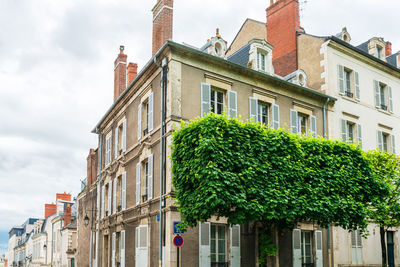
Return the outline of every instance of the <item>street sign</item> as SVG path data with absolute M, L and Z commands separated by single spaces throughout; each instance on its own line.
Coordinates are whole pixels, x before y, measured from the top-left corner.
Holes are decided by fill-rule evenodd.
M 179 225 L 181 222 L 179 222 L 175 221 L 174 223 L 173 221 L 173 232 L 175 235 L 180 234 L 184 234 L 184 231 L 179 229 L 180 228 Z
M 178 235 L 179 236 L 175 236 L 173 240 L 173 244 L 177 247 L 178 247 L 182 246 L 183 242 L 183 238 L 182 237 Z

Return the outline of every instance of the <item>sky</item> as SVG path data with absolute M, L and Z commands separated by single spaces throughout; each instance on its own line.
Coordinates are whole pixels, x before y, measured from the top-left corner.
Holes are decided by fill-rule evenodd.
M 10 227 L 22 224 L 28 217 L 39 218 L 44 217 L 44 204 L 53 202 L 57 192 L 66 192 L 76 196 L 80 191 L 81 181 L 86 175 L 86 158 L 90 148 L 97 148 L 97 137 L 91 131 L 113 102 L 113 63 L 121 45 L 125 45 L 125 52 L 128 56 L 128 61 L 138 63 L 139 71 L 151 57 L 152 15 L 151 10 L 156 1 L 116 0 L 0 0 L 0 215 L 0 254 L 5 253 Z M 393 43 L 393 52 L 400 51 L 400 37 L 396 21 L 400 4 L 399 0 L 335 0 L 308 0 L 302 13 L 301 23 L 306 32 L 315 35 L 334 35 L 346 26 L 352 38 L 352 44 L 357 45 L 375 36 L 382 37 Z M 222 37 L 230 43 L 247 17 L 265 22 L 265 10 L 270 0 L 174 0 L 174 41 L 201 47 L 207 39 L 215 35 L 215 29 L 219 27 Z

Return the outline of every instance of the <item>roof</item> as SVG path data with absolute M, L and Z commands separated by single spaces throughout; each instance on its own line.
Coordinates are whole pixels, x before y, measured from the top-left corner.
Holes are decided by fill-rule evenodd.
M 77 220 L 73 220 L 72 222 L 64 227 L 64 229 L 77 229 Z
M 309 88 L 303 87 L 284 80 L 266 73 L 260 72 L 238 64 L 224 59 L 219 57 L 214 56 L 194 48 L 185 45 L 179 44 L 168 39 L 162 46 L 155 54 L 147 63 L 144 67 L 130 84 L 121 94 L 114 102 L 96 125 L 92 132 L 94 133 L 98 133 L 98 129 L 100 126 L 112 111 L 124 97 L 129 91 L 132 87 L 144 74 L 154 63 L 159 55 L 168 47 L 172 48 L 186 52 L 196 54 L 203 57 L 207 59 L 213 60 L 231 67 L 254 74 L 259 75 L 259 77 L 269 78 L 272 81 L 281 83 L 292 87 L 302 91 L 319 97 L 336 101 L 337 99 L 333 97 Z
M 399 56 L 400 52 L 393 54 L 390 56 L 386 58 L 387 62 L 392 65 L 398 68 L 400 67 L 400 66 L 397 65 L 397 56 Z
M 369 52 L 368 46 L 370 41 L 370 40 L 367 41 L 357 46 L 357 48 L 358 48 L 363 51 L 367 53 Z
M 239 30 L 236 34 L 230 45 L 227 50 L 228 52 L 231 49 L 232 45 L 233 44 L 234 44 L 239 35 L 246 24 L 246 23 L 250 21 L 253 22 L 261 24 L 266 26 L 266 23 L 259 21 L 249 18 L 247 18 L 244 22 Z
M 227 60 L 236 64 L 246 67 L 248 66 L 249 59 L 250 43 L 247 44 L 235 52 L 227 58 Z

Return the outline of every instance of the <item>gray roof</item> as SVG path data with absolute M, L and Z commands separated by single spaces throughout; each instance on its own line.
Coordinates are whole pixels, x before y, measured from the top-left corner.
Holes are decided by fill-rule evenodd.
M 363 43 L 356 47 L 359 49 L 367 53 L 369 52 L 368 47 L 370 40 L 367 41 Z
M 400 66 L 397 65 L 397 57 L 400 53 L 400 52 L 393 54 L 390 56 L 386 58 L 387 62 L 392 65 L 396 67 L 400 68 Z
M 249 58 L 250 44 L 246 44 L 227 58 L 227 60 L 233 63 L 246 67 L 248 66 Z

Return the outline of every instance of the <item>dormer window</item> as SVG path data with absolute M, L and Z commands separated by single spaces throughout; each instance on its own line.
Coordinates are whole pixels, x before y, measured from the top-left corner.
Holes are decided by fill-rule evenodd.
M 380 59 L 382 59 L 383 55 L 382 57 L 382 50 L 383 52 L 382 46 L 381 48 L 378 44 L 376 47 L 377 57 Z
M 265 67 L 266 65 L 266 61 L 265 63 L 266 57 L 265 53 L 259 52 L 257 54 L 258 61 L 257 59 L 257 67 L 259 71 L 264 71 L 265 73 L 266 69 Z

